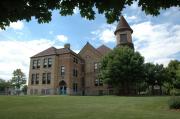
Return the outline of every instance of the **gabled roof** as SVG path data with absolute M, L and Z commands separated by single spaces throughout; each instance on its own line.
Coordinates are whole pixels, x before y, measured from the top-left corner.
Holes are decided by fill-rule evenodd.
M 114 33 L 115 35 L 117 31 L 124 30 L 130 30 L 132 34 L 133 32 L 133 31 L 123 16 L 122 17 L 121 15 L 120 20 L 118 24 Z
M 56 50 L 58 50 L 54 47 L 51 47 L 47 49 L 31 57 L 38 57 L 43 56 L 52 55 L 56 54 Z
M 79 55 L 75 53 L 75 52 L 68 48 L 64 48 L 56 49 L 55 47 L 51 47 L 47 49 L 31 57 L 32 58 L 45 56 L 54 55 L 58 55 L 63 54 L 70 53 L 74 55 L 79 57 Z
M 88 42 L 87 42 L 85 46 L 82 48 L 78 54 L 82 54 L 85 50 L 89 48 L 90 49 L 93 51 L 94 51 L 94 53 L 100 56 L 102 56 L 102 54 L 95 48 Z
M 103 44 L 102 46 L 101 44 L 101 46 L 97 48 L 97 51 L 101 53 L 103 55 L 104 55 L 110 52 L 111 50 L 111 49 Z

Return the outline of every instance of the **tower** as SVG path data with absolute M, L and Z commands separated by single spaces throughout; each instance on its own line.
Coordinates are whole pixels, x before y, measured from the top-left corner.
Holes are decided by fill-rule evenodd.
M 134 49 L 134 46 L 132 42 L 132 38 L 131 33 L 132 35 L 133 31 L 123 16 L 122 17 L 121 15 L 120 20 L 118 24 L 114 33 L 116 37 L 117 47 L 125 46 L 129 46 L 129 47 Z

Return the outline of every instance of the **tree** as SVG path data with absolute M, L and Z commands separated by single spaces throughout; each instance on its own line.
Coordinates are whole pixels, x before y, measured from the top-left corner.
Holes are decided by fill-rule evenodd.
M 72 15 L 74 13 L 73 9 L 78 8 L 81 16 L 86 18 L 92 21 L 95 17 L 95 12 L 96 8 L 99 14 L 104 14 L 106 18 L 108 23 L 111 23 L 115 21 L 115 20 L 119 20 L 119 16 L 121 15 L 121 11 L 126 7 L 132 5 L 134 1 L 138 2 L 138 6 L 147 14 L 156 15 L 160 14 L 160 10 L 162 9 L 166 9 L 172 7 L 179 7 L 180 5 L 180 1 L 178 0 L 138 0 L 140 1 L 134 0 L 120 0 L 122 1 L 114 0 L 12 0 L 1 0 L 0 3 L 0 28 L 3 29 L 11 23 L 9 22 L 14 22 L 18 20 L 23 20 L 30 21 L 32 17 L 35 17 L 38 21 L 40 23 L 47 23 L 51 21 L 52 11 L 55 10 L 59 10 L 60 15 L 64 16 L 68 15 Z
M 18 96 L 19 94 L 19 92 L 22 85 L 26 83 L 26 81 L 25 74 L 20 70 L 22 69 L 18 69 L 14 70 L 12 79 L 11 80 L 12 85 L 16 88 L 17 92 Z
M 180 89 L 180 61 L 176 60 L 171 60 L 168 65 L 168 69 L 171 81 L 170 79 L 169 83 L 173 85 L 174 88 Z
M 159 87 L 159 92 L 160 90 L 159 94 L 162 94 L 162 87 L 165 81 L 166 82 L 168 79 L 168 73 L 166 69 L 162 64 L 155 64 L 151 63 L 147 63 L 143 66 L 145 67 L 144 69 L 147 85 L 148 83 L 148 88 L 151 87 L 151 91 L 150 91 L 153 95 L 155 94 L 155 90 L 154 87 L 157 86 Z
M 140 54 L 139 52 L 135 52 L 131 49 L 128 47 L 123 47 L 119 48 L 116 48 L 106 56 L 103 59 L 101 63 L 100 78 L 106 83 L 113 86 L 115 89 L 118 95 L 121 94 L 126 95 L 137 94 L 137 89 L 136 84 L 141 83 L 143 80 L 144 73 L 143 72 L 143 67 L 144 59 Z
M 3 94 L 7 93 L 7 91 L 11 86 L 10 82 L 2 79 L 0 79 L 0 94 L 2 91 Z

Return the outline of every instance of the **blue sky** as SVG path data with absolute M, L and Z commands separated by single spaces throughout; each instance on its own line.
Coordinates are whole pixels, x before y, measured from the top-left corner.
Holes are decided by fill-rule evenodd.
M 61 17 L 58 13 L 58 11 L 54 11 L 52 17 L 52 21 L 47 24 L 38 24 L 34 17 L 31 22 L 20 21 L 13 23 L 12 22 L 8 28 L 7 26 L 6 31 L 0 30 L 0 55 L 1 53 L 0 62 L 0 78 L 9 80 L 12 76 L 13 69 L 21 68 L 28 78 L 28 76 L 30 57 L 35 54 L 52 46 L 54 46 L 57 48 L 62 48 L 65 43 L 71 43 L 71 49 L 78 53 L 82 47 L 86 44 L 87 41 L 91 43 L 95 48 L 103 44 L 104 44 L 111 48 L 115 47 L 116 44 L 114 35 L 114 31 L 118 22 L 111 24 L 107 24 L 104 15 L 100 15 L 96 14 L 96 19 L 91 21 L 81 18 L 77 8 L 73 11 L 76 13 L 72 16 Z M 132 6 L 128 6 L 122 11 L 123 15 L 134 31 L 132 35 L 135 48 L 138 51 L 145 57 L 145 62 L 161 63 L 166 66 L 171 59 L 176 59 L 180 60 L 180 9 L 174 7 L 161 12 L 160 16 L 154 17 L 149 15 L 145 15 L 137 5 L 135 2 Z

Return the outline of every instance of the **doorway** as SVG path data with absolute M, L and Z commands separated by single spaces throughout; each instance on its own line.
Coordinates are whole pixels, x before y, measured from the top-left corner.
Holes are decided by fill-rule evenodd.
M 62 95 L 66 95 L 67 86 L 65 81 L 61 80 L 63 81 L 60 81 L 59 86 L 59 94 Z

